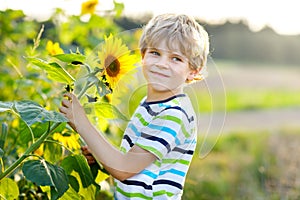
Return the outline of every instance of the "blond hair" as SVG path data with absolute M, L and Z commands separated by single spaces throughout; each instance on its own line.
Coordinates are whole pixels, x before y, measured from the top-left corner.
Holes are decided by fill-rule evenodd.
M 191 68 L 199 71 L 199 73 L 192 82 L 198 80 L 202 80 L 206 75 L 206 70 L 207 58 L 209 51 L 209 38 L 207 33 L 201 25 L 195 21 L 195 19 L 187 15 L 181 14 L 161 14 L 151 19 L 148 23 L 144 28 L 139 44 L 140 51 L 143 57 L 145 52 L 148 47 L 154 47 L 159 45 L 162 41 L 166 41 L 167 47 L 171 50 L 175 50 L 179 49 L 184 56 L 186 56 L 189 61 L 189 64 Z

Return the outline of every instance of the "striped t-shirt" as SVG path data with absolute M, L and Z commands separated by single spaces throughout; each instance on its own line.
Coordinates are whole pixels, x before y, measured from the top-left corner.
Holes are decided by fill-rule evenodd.
M 134 113 L 125 131 L 121 145 L 121 152 L 126 153 L 131 149 L 134 144 L 154 154 L 158 158 L 155 162 L 151 164 L 139 173 L 131 177 L 124 181 L 115 180 L 115 199 L 121 200 L 126 199 L 157 199 L 161 200 L 166 199 L 181 199 L 185 179 L 196 145 L 197 138 L 196 129 L 196 118 L 192 105 L 188 96 L 184 94 L 180 94 L 162 101 L 148 102 L 143 100 Z

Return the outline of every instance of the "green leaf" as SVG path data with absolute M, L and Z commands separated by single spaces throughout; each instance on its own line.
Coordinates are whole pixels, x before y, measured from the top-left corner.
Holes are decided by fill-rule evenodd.
M 84 105 L 84 107 L 88 113 L 92 110 L 94 110 L 97 116 L 100 116 L 107 119 L 120 119 L 126 121 L 128 121 L 128 118 L 119 111 L 118 108 L 113 105 L 109 103 L 103 102 L 94 102 L 96 103 L 91 103 Z
M 28 126 L 24 121 L 20 120 L 20 122 L 19 126 L 17 130 L 19 134 L 19 136 L 18 134 L 19 140 L 22 144 L 27 145 L 29 141 L 31 141 L 33 139 L 34 135 L 31 135 L 32 129 L 28 127 Z
M 38 138 L 41 137 L 44 132 L 48 130 L 49 126 L 49 124 L 47 123 L 36 123 L 30 127 L 33 133 L 34 138 Z
M 79 194 L 78 195 L 78 191 L 76 191 L 71 187 L 70 187 L 59 200 L 78 200 L 87 199 L 83 197 Z
M 69 183 L 73 189 L 77 192 L 79 192 L 80 186 L 78 180 L 76 179 L 77 178 L 71 175 L 68 175 L 69 179 Z
M 19 193 L 19 189 L 17 183 L 13 180 L 9 178 L 3 178 L 0 182 L 0 199 L 2 199 L 2 197 L 7 200 L 11 200 L 18 199 Z
M 45 144 L 44 142 L 44 159 L 45 159 L 49 162 L 54 163 L 58 161 L 62 156 L 62 147 L 59 145 L 55 143 L 50 142 L 46 142 Z
M 14 108 L 16 112 L 20 114 L 21 119 L 25 121 L 29 126 L 37 122 L 42 122 L 40 123 L 49 122 L 67 122 L 68 120 L 60 113 L 53 111 L 49 111 L 42 107 L 38 104 L 36 102 L 32 101 L 25 100 L 25 101 L 14 102 Z
M 33 64 L 39 67 L 47 72 L 49 79 L 62 83 L 65 83 L 71 85 L 74 83 L 75 79 L 62 67 L 59 64 L 55 63 L 47 63 L 46 61 L 36 58 L 34 58 L 26 57 L 27 60 Z
M 79 174 L 83 187 L 85 188 L 94 183 L 94 179 L 87 162 L 84 156 L 80 155 L 72 155 L 74 156 L 69 156 L 64 159 L 61 164 L 61 165 L 65 170 L 68 173 L 66 174 L 71 174 L 71 173 L 73 170 L 77 172 Z
M 3 157 L 4 153 L 3 149 L 1 147 L 0 149 L 0 159 Z M 2 166 L 1 163 L 0 166 Z
M 58 59 L 59 59 L 59 60 L 67 63 L 71 63 L 78 62 L 83 63 L 86 59 L 87 58 L 83 55 L 81 54 L 77 54 L 73 53 L 71 54 L 58 54 L 53 56 Z
M 3 157 L 4 153 L 4 146 L 7 136 L 8 131 L 8 127 L 6 123 L 4 121 L 1 125 L 0 134 L 0 160 Z
M 120 17 L 124 9 L 124 3 L 119 3 L 115 1 L 113 1 L 114 3 L 114 9 L 116 12 L 116 17 Z
M 35 183 L 39 186 L 50 186 L 51 188 L 51 199 L 57 199 L 63 195 L 68 189 L 69 188 L 68 183 L 68 177 L 66 173 L 63 168 L 59 167 L 60 166 L 53 165 L 44 160 L 30 160 L 25 162 L 22 168 L 23 173 L 26 178 L 27 179 Z
M 101 168 L 98 162 L 94 162 L 96 163 L 90 164 L 90 169 L 92 174 L 94 178 L 95 180 L 97 176 L 99 171 L 101 171 Z
M 8 126 L 4 121 L 1 125 L 0 134 L 0 148 L 2 149 L 4 148 L 4 144 L 6 140 L 8 131 Z
M 101 197 L 97 197 L 97 194 L 99 194 L 100 186 L 95 184 L 93 185 L 91 185 L 86 188 L 81 188 L 79 192 L 79 194 L 83 197 L 85 198 L 83 199 L 102 199 Z
M 37 122 L 42 122 L 40 123 L 49 122 L 68 122 L 68 118 L 67 120 L 61 113 L 53 111 L 49 111 L 44 108 L 35 102 L 33 101 L 27 100 L 23 100 L 25 101 L 5 102 L 0 101 L 0 112 L 11 111 L 18 113 L 23 121 L 29 126 Z
M 102 97 L 103 96 L 107 94 L 111 93 L 111 92 L 110 88 L 106 85 L 105 84 L 103 81 L 97 81 L 99 82 L 95 83 L 95 85 L 97 89 L 98 94 Z

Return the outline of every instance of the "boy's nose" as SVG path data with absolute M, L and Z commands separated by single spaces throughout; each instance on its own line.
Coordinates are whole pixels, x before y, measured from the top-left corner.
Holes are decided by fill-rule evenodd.
M 169 61 L 167 56 L 161 56 L 157 63 L 156 64 L 161 67 L 165 68 L 169 67 Z

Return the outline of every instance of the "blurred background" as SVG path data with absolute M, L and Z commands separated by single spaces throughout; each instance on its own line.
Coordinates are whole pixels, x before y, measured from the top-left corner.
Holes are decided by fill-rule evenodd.
M 198 113 L 199 131 L 198 149 L 187 178 L 183 199 L 205 199 L 209 200 L 230 199 L 300 199 L 300 159 L 298 155 L 300 148 L 300 16 L 295 1 L 290 0 L 282 1 L 216 1 L 169 0 L 163 1 L 135 1 L 131 0 L 115 1 L 85 1 L 75 0 L 55 1 L 13 0 L 0 0 L 0 101 L 31 99 L 37 101 L 51 109 L 56 109 L 59 102 L 58 96 L 62 93 L 62 87 L 54 87 L 44 74 L 40 74 L 28 66 L 24 56 L 48 57 L 52 54 L 46 46 L 49 41 L 57 44 L 66 53 L 78 49 L 86 55 L 92 52 L 94 47 L 103 41 L 103 36 L 112 33 L 117 34 L 130 31 L 130 36 L 125 36 L 125 43 L 132 49 L 136 49 L 141 28 L 153 15 L 166 12 L 186 13 L 195 16 L 198 22 L 206 29 L 210 36 L 210 58 L 208 64 L 208 76 L 206 80 L 189 86 L 185 91 L 192 96 L 194 105 Z M 120 102 L 131 102 L 129 110 L 133 110 L 144 92 L 131 89 L 138 85 L 132 85 L 126 89 L 131 91 L 130 99 L 122 94 L 118 96 Z M 108 137 L 118 146 L 121 134 L 113 134 Z M 44 27 L 38 46 L 34 46 L 38 33 Z M 84 2 L 89 2 L 91 7 L 83 8 Z

